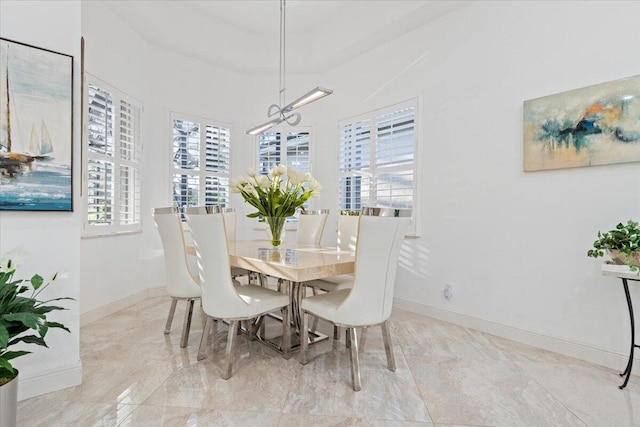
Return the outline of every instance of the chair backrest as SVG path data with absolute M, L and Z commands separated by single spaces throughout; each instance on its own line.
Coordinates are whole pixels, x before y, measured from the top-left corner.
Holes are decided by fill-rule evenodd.
M 167 291 L 170 296 L 183 298 L 199 296 L 200 289 L 196 281 L 191 275 L 188 269 L 182 225 L 180 214 L 176 208 L 169 207 L 165 208 L 155 208 L 153 211 L 153 218 L 161 238 L 163 246 L 167 278 Z
M 196 248 L 202 293 L 202 303 L 204 312 L 208 315 L 217 318 L 232 318 L 239 317 L 238 313 L 243 313 L 247 305 L 238 295 L 235 291 L 230 273 L 230 267 L 227 242 L 224 221 L 224 217 L 220 214 L 206 214 L 196 213 L 187 215 L 187 220 L 192 231 L 194 242 Z
M 216 205 L 203 205 L 201 206 L 192 206 L 184 207 L 183 210 L 184 214 L 211 214 L 220 213 L 222 208 Z
M 410 218 L 361 216 L 359 222 L 355 265 L 354 284 L 349 295 L 336 311 L 336 321 L 348 325 L 361 326 L 381 323 L 388 319 L 391 313 L 396 274 L 400 251 L 406 231 L 410 223 Z
M 329 212 L 330 211 L 325 209 L 323 210 L 303 212 L 300 216 L 298 222 L 296 242 L 300 245 L 304 245 L 319 246 L 320 244 Z
M 337 245 L 340 250 L 349 251 L 355 251 L 358 233 L 359 216 L 355 215 L 340 215 L 338 222 L 338 228 Z
M 224 218 L 224 223 L 226 231 L 226 234 L 228 242 L 235 242 L 236 240 L 237 220 L 236 213 L 234 208 L 223 208 L 221 212 Z

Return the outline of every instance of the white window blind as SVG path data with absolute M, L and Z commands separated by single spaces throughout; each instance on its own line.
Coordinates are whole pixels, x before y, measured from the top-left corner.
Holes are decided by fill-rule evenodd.
M 141 168 L 142 146 L 140 132 L 142 105 L 132 98 L 87 73 L 86 106 L 86 141 L 84 145 L 85 157 L 85 168 L 84 193 L 86 197 L 86 215 L 84 223 L 84 234 L 90 236 L 140 230 L 141 226 L 141 199 L 142 189 Z
M 231 134 L 230 126 L 217 123 L 213 120 L 194 117 L 176 113 L 171 114 L 172 125 L 173 205 L 182 208 L 187 206 L 204 205 L 218 205 L 226 208 L 229 203 L 230 152 Z
M 415 155 L 417 143 L 416 117 L 417 99 L 378 110 L 340 122 L 340 146 L 338 159 L 340 175 L 338 193 L 340 210 L 358 211 L 364 206 L 388 207 L 415 210 L 416 176 L 417 169 Z M 416 234 L 414 228 L 409 232 Z
M 271 169 L 279 164 L 283 164 L 294 169 L 298 172 L 303 173 L 311 172 L 310 156 L 311 138 L 311 132 L 306 129 L 296 129 L 281 127 L 274 127 L 269 131 L 263 133 L 258 136 L 258 147 L 257 172 L 261 175 L 267 175 L 270 169 Z M 297 218 L 293 217 L 286 220 L 292 223 L 297 222 Z M 309 210 L 310 204 L 308 200 L 303 207 Z

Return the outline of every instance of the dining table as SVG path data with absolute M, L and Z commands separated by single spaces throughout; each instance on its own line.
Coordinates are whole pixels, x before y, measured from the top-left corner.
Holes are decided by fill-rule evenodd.
M 228 246 L 230 266 L 241 268 L 258 273 L 262 284 L 266 283 L 267 277 L 276 278 L 282 284 L 281 291 L 289 294 L 292 324 L 292 332 L 291 349 L 297 349 L 300 344 L 300 332 L 302 324 L 300 305 L 306 289 L 303 282 L 339 275 L 354 273 L 355 265 L 355 252 L 342 250 L 336 247 L 314 246 L 300 245 L 294 242 L 286 242 L 275 248 L 267 240 L 238 240 L 229 242 Z M 281 351 L 282 335 L 274 335 L 272 331 L 282 331 L 278 328 L 271 328 L 270 332 L 264 323 L 268 321 L 264 316 L 256 321 L 255 337 L 277 351 Z M 309 343 L 313 344 L 327 338 L 327 335 L 321 333 L 315 329 L 309 331 Z M 191 255 L 197 255 L 195 245 L 186 245 L 186 252 Z M 282 321 L 278 316 L 272 314 L 267 318 Z

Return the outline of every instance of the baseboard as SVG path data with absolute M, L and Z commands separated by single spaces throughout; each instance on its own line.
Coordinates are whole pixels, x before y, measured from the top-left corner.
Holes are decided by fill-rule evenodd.
M 82 365 L 79 359 L 76 363 L 61 368 L 43 372 L 30 376 L 20 373 L 19 377 L 18 394 L 18 400 L 22 400 L 52 392 L 81 384 L 82 380 Z
M 580 343 L 541 334 L 451 311 L 398 298 L 394 298 L 394 307 L 422 315 L 451 323 L 496 336 L 582 360 L 599 365 L 618 370 L 623 370 L 628 360 L 628 354 L 615 353 L 607 350 Z M 635 356 L 633 374 L 640 375 L 640 366 L 636 362 L 640 359 Z
M 148 288 L 126 297 L 89 311 L 80 315 L 80 327 L 84 326 L 101 319 L 123 309 L 124 309 L 150 298 L 166 295 L 166 288 L 162 286 L 158 287 Z

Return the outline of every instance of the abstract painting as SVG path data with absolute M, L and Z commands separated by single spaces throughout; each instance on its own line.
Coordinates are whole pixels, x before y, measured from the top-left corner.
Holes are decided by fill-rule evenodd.
M 524 102 L 524 171 L 533 171 L 609 164 L 640 161 L 640 76 L 635 76 L 535 99 Z
M 71 56 L 0 38 L 0 210 L 41 211 L 72 211 L 72 179 L 73 57 Z

